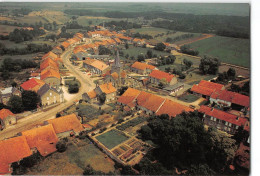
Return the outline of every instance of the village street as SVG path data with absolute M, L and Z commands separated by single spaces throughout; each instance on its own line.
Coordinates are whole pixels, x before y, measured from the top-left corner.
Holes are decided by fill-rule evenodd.
M 27 130 L 33 127 L 43 123 L 46 120 L 55 118 L 57 113 L 67 108 L 72 105 L 73 105 L 74 101 L 81 99 L 83 93 L 85 92 L 93 89 L 95 85 L 92 83 L 90 79 L 86 79 L 84 78 L 84 74 L 77 70 L 73 68 L 73 67 L 69 60 L 71 53 L 72 50 L 68 50 L 61 56 L 65 66 L 67 67 L 71 74 L 72 74 L 80 81 L 81 85 L 79 92 L 73 96 L 70 100 L 55 107 L 45 112 L 38 112 L 28 116 L 22 119 L 18 120 L 17 124 L 14 125 L 7 128 L 0 132 L 0 140 L 2 140 L 6 138 L 9 138 L 15 135 L 20 132 Z

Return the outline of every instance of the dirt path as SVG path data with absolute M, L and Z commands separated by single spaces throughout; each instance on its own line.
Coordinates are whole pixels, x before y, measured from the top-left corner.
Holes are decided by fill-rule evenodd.
M 193 38 L 189 39 L 178 42 L 175 43 L 179 46 L 182 46 L 188 44 L 201 40 L 212 37 L 214 37 L 214 35 L 210 34 L 201 34 L 203 35 L 195 38 Z

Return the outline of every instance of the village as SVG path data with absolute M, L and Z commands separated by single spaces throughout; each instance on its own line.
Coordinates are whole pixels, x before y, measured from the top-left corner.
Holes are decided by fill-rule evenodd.
M 0 174 L 12 174 L 14 163 L 19 164 L 25 158 L 29 157 L 38 152 L 43 158 L 63 149 L 64 139 L 69 140 L 86 137 L 101 151 L 115 162 L 119 163 L 125 166 L 138 164 L 141 160 L 155 145 L 150 142 L 138 138 L 138 130 L 148 123 L 147 118 L 167 114 L 171 119 L 185 112 L 197 112 L 201 115 L 205 128 L 213 127 L 230 138 L 240 128 L 248 135 L 245 146 L 242 142 L 239 150 L 243 153 L 249 149 L 250 137 L 250 100 L 249 96 L 229 90 L 231 83 L 223 84 L 216 82 L 216 78 L 198 80 L 193 85 L 189 79 L 193 77 L 189 71 L 195 68 L 190 67 L 182 72 L 186 74 L 186 79 L 182 79 L 182 75 L 158 68 L 158 57 L 126 59 L 122 56 L 122 52 L 128 47 L 146 47 L 151 51 L 161 46 L 163 51 L 167 51 L 169 55 L 161 57 L 170 60 L 181 55 L 180 47 L 172 43 L 151 43 L 143 39 L 130 37 L 125 30 L 113 31 L 103 26 L 97 25 L 94 30 L 83 33 L 77 33 L 71 38 L 62 42 L 50 51 L 42 56 L 40 62 L 40 68 L 36 68 L 31 71 L 30 79 L 17 86 L 3 88 L 0 92 L 0 102 L 6 105 L 12 96 L 21 96 L 24 91 L 35 91 L 40 99 L 34 112 L 14 113 L 5 108 L 0 110 L 0 134 L 1 138 L 0 145 Z M 249 154 L 241 156 L 238 151 L 235 162 L 248 169 Z M 240 86 L 250 79 L 235 75 L 231 82 Z

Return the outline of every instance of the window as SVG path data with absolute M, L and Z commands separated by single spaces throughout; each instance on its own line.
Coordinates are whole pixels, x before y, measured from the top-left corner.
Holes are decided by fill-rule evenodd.
M 52 96 L 52 92 L 50 92 L 50 96 Z
M 214 121 L 216 121 L 216 118 L 214 118 Z
M 231 127 L 231 125 L 233 124 L 229 123 L 229 127 Z
M 213 120 L 213 117 L 211 116 L 210 120 Z
M 238 127 L 240 126 L 236 126 L 236 129 L 240 128 Z
M 228 130 L 227 129 L 227 127 L 224 127 L 224 131 Z
M 225 122 L 226 127 L 228 124 L 228 122 Z
M 47 97 L 47 100 L 49 100 L 49 97 Z

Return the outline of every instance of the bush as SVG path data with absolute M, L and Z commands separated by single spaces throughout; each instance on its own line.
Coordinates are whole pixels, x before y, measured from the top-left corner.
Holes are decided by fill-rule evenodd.
M 58 141 L 56 145 L 56 147 L 57 151 L 61 153 L 66 151 L 67 147 L 67 145 L 65 141 L 66 140 L 60 140 L 62 141 Z

